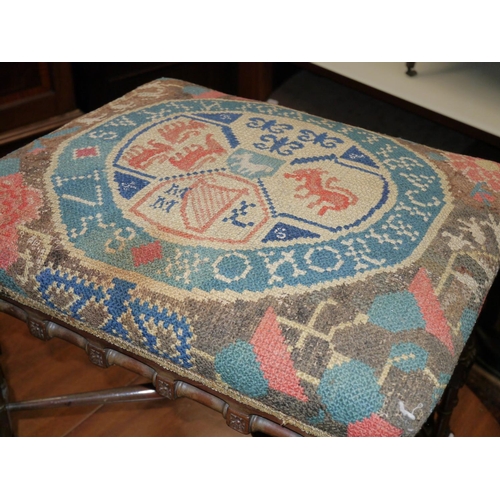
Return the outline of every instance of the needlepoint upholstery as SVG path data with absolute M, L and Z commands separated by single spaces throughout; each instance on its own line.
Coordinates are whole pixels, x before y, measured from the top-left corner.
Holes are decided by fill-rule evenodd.
M 309 434 L 341 436 L 414 436 L 440 399 L 500 264 L 500 166 L 493 162 L 452 154 L 274 105 L 240 99 L 176 80 L 156 80 L 36 141 L 0 161 L 0 293 L 152 361 L 199 384 L 270 415 Z

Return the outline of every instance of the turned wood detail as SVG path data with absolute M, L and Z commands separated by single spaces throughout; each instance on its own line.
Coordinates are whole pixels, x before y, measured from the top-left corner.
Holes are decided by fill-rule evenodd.
M 202 388 L 182 380 L 175 380 L 176 375 L 164 370 L 157 370 L 133 357 L 111 348 L 102 348 L 84 337 L 91 334 L 78 333 L 50 320 L 42 318 L 35 313 L 9 302 L 1 297 L 0 302 L 0 311 L 11 315 L 28 323 L 31 333 L 43 340 L 48 340 L 54 337 L 61 338 L 87 351 L 91 362 L 101 367 L 116 365 L 134 372 L 151 380 L 157 394 L 169 400 L 185 397 L 204 405 L 222 414 L 229 426 L 238 432 L 246 434 L 261 433 L 272 436 L 289 436 L 298 437 L 302 435 L 289 428 L 282 426 L 271 419 L 240 408 L 236 409 L 228 402 Z M 101 404 L 119 401 L 135 401 L 154 398 L 147 389 L 119 388 L 114 390 L 98 391 L 94 393 L 61 396 L 26 402 L 11 402 L 3 407 L 11 411 L 34 408 L 41 409 L 99 402 Z
M 1 366 L 0 367 L 0 437 L 9 437 L 13 436 L 8 406 L 8 389 L 7 385 Z M 0 352 L 1 355 L 1 349 Z
M 24 310 L 17 306 L 11 303 L 4 300 L 0 297 L 0 311 L 10 315 L 22 321 L 27 322 L 27 314 Z

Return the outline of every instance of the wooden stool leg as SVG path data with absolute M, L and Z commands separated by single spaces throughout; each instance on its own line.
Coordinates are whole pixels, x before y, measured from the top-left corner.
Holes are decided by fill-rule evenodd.
M 449 436 L 451 431 L 449 426 L 452 413 L 458 402 L 458 393 L 464 384 L 470 371 L 475 359 L 476 350 L 475 343 L 475 329 L 471 334 L 469 339 L 462 353 L 446 389 L 443 394 L 440 401 L 419 434 L 421 436 L 445 437 Z
M 0 365 L 0 437 L 10 437 L 14 435 L 12 430 L 9 413 L 6 406 L 8 402 L 8 390 L 7 383 Z M 1 348 L 0 353 L 1 355 Z
M 464 349 L 448 385 L 436 409 L 437 416 L 436 421 L 436 428 L 435 435 L 439 437 L 449 436 L 451 431 L 449 425 L 451 415 L 458 402 L 458 393 L 465 382 L 475 359 L 476 350 L 475 345 L 475 331 L 473 331 Z

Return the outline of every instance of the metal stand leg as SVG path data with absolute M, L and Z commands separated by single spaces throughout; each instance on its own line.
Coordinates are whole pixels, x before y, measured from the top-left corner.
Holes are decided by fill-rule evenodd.
M 406 73 L 407 75 L 412 77 L 416 75 L 417 75 L 417 73 L 414 69 L 416 63 L 414 62 L 407 62 L 406 65 L 407 69 Z
M 125 387 L 113 389 L 61 396 L 28 401 L 16 402 L 10 402 L 5 405 L 7 411 L 34 410 L 93 404 L 104 404 L 126 402 L 134 402 L 150 400 L 166 399 L 157 392 L 151 384 L 137 386 Z

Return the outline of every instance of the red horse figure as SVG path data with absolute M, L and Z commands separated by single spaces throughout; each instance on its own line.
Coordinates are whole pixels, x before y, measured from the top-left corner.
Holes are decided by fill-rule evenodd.
M 307 190 L 306 194 L 295 194 L 296 198 L 304 199 L 314 196 L 318 198 L 307 205 L 308 208 L 312 208 L 323 203 L 327 203 L 318 210 L 318 215 L 322 216 L 329 210 L 339 211 L 344 210 L 358 201 L 358 197 L 349 190 L 338 186 L 332 186 L 332 184 L 340 181 L 335 177 L 328 177 L 324 183 L 321 175 L 329 173 L 320 169 L 307 168 L 297 170 L 292 173 L 285 173 L 283 177 L 294 179 L 299 182 L 304 181 L 304 184 L 298 186 L 295 191 Z

